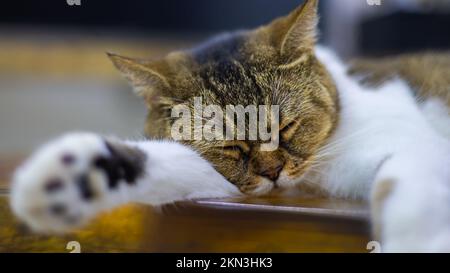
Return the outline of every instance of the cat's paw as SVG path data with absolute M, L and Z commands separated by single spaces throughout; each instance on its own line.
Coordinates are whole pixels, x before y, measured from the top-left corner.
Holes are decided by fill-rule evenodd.
M 372 215 L 372 222 L 376 239 L 380 240 L 382 252 L 450 252 L 450 209 L 448 205 L 450 201 L 450 173 L 446 167 L 450 161 L 446 153 L 441 158 L 439 153 L 435 153 L 435 159 L 441 159 L 428 166 L 426 162 L 422 163 L 422 168 L 417 168 L 421 158 L 404 156 L 391 159 L 382 167 L 373 189 L 371 201 Z
M 117 152 L 117 147 L 98 135 L 87 133 L 75 133 L 66 135 L 42 147 L 20 167 L 16 170 L 13 180 L 11 195 L 11 205 L 15 214 L 35 231 L 42 232 L 64 232 L 83 225 L 100 211 L 111 205 L 111 202 L 120 202 L 120 187 L 122 182 L 133 183 L 138 173 L 137 166 L 131 164 Z

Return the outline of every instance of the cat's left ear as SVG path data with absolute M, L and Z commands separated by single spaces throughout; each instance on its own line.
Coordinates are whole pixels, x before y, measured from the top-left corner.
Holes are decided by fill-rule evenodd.
M 136 94 L 140 96 L 145 98 L 149 98 L 163 95 L 165 93 L 165 89 L 169 89 L 170 85 L 164 75 L 147 62 L 142 61 L 137 59 L 126 57 L 111 53 L 106 53 L 115 66 L 130 83 L 133 87 Z
M 281 55 L 290 56 L 294 56 L 299 52 L 312 51 L 316 42 L 317 32 L 317 27 L 319 19 L 318 12 L 318 4 L 319 0 L 305 0 L 303 4 L 288 15 L 272 23 L 272 31 L 277 39 Z

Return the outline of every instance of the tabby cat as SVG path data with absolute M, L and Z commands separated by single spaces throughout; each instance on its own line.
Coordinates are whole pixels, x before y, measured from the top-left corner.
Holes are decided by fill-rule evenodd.
M 38 232 L 64 232 L 83 225 L 100 212 L 128 202 L 140 202 L 157 205 L 188 199 L 226 197 L 242 195 L 264 195 L 276 188 L 286 189 L 295 187 L 338 198 L 363 199 L 370 203 L 374 238 L 381 241 L 383 251 L 450 251 L 450 53 L 428 53 L 373 60 L 359 60 L 346 65 L 329 49 L 316 45 L 317 10 L 318 0 L 308 0 L 288 15 L 256 29 L 221 35 L 193 49 L 174 52 L 162 59 L 153 61 L 140 60 L 108 54 L 112 61 L 147 104 L 148 110 L 145 132 L 148 139 L 140 141 L 124 141 L 88 133 L 71 133 L 51 142 L 40 149 L 17 170 L 14 177 L 11 202 L 15 214 Z M 177 105 L 193 108 L 194 99 L 200 97 L 204 105 L 217 105 L 224 108 L 228 105 L 279 105 L 279 146 L 276 150 L 262 151 L 260 140 L 172 140 L 171 129 L 175 121 L 170 110 Z

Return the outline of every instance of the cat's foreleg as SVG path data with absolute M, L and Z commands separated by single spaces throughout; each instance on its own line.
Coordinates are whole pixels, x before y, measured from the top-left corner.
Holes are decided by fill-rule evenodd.
M 217 172 L 209 163 L 188 147 L 169 141 L 123 141 L 112 139 L 89 133 L 72 133 L 64 136 L 47 144 L 40 149 L 20 167 L 16 171 L 12 182 L 11 201 L 13 212 L 36 231 L 47 232 L 64 232 L 83 225 L 100 212 L 107 210 L 128 202 L 142 202 L 153 205 L 160 205 L 176 201 L 202 198 L 225 197 L 239 195 L 238 189 Z
M 450 252 L 450 146 L 443 142 L 443 146 L 424 147 L 393 155 L 382 164 L 373 185 L 371 197 L 371 208 L 373 231 L 376 239 L 380 241 L 383 252 Z

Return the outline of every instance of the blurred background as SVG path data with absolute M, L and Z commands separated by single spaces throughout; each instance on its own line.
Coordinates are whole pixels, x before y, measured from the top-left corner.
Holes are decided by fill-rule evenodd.
M 157 58 L 172 50 L 188 47 L 215 33 L 237 29 L 252 28 L 268 22 L 278 16 L 284 15 L 299 5 L 303 0 L 186 0 L 142 1 L 134 0 L 121 1 L 79 0 L 11 1 L 2 2 L 0 10 L 0 168 L 5 159 L 20 158 L 33 150 L 36 146 L 66 131 L 85 130 L 125 137 L 137 137 L 141 135 L 145 116 L 145 107 L 132 93 L 129 88 L 106 58 L 105 52 L 110 51 L 130 56 Z M 321 42 L 334 48 L 345 58 L 360 56 L 378 56 L 423 50 L 445 50 L 450 48 L 450 0 L 322 0 L 320 5 L 321 21 Z

